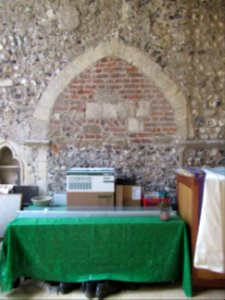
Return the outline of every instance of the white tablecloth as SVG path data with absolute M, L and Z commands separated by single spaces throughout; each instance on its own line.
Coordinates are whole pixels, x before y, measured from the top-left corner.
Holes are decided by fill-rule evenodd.
M 221 273 L 225 273 L 225 175 L 220 175 L 206 169 L 205 170 L 206 174 L 204 187 L 202 207 L 198 234 L 197 237 L 196 247 L 194 257 L 194 266 L 198 268 L 202 268 Z

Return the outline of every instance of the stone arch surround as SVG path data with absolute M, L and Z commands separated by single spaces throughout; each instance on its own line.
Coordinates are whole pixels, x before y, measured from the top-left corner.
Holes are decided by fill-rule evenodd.
M 24 162 L 22 153 L 20 153 L 20 149 L 19 148 L 15 143 L 6 141 L 1 141 L 0 139 L 0 155 L 1 159 L 0 164 L 2 167 L 2 164 L 7 166 L 11 171 L 11 175 L 14 175 L 16 180 L 16 181 L 21 182 L 19 181 L 23 182 L 24 180 L 24 170 L 25 162 Z M 1 152 L 5 147 L 9 152 L 10 157 L 5 158 L 4 157 L 2 161 L 2 154 Z M 15 161 L 18 163 L 18 167 L 16 164 L 16 166 L 14 165 Z M 12 182 L 12 184 L 15 184 L 17 182 Z M 1 175 L 0 177 L 0 182 L 1 180 Z M 6 161 L 3 160 L 6 159 Z
M 62 92 L 72 79 L 79 75 L 80 73 L 89 68 L 92 64 L 106 56 L 113 56 L 125 60 L 130 64 L 138 68 L 146 76 L 155 82 L 155 83 L 160 89 L 173 108 L 178 130 L 177 135 L 177 140 L 185 140 L 191 134 L 188 134 L 187 121 L 188 118 L 186 100 L 179 88 L 161 69 L 158 65 L 142 52 L 134 47 L 128 46 L 116 40 L 113 40 L 109 42 L 102 42 L 96 47 L 92 47 L 88 49 L 81 55 L 76 58 L 51 81 L 47 89 L 43 94 L 37 107 L 34 113 L 34 117 L 33 121 L 31 134 L 30 138 L 39 140 L 48 139 L 48 132 L 50 116 L 56 100 L 60 93 Z M 36 131 L 37 126 L 40 130 L 40 122 L 41 124 L 41 130 Z
M 169 143 L 176 139 L 177 129 L 173 110 L 169 102 L 165 98 L 163 94 L 153 81 L 146 77 L 137 68 L 123 60 L 108 56 L 98 61 L 85 71 L 71 80 L 69 84 L 56 100 L 51 114 L 49 126 L 49 138 L 52 144 L 57 145 L 58 150 L 68 151 L 72 145 L 80 150 L 83 147 L 91 146 L 97 148 L 105 147 L 123 150 L 128 149 L 138 144 Z

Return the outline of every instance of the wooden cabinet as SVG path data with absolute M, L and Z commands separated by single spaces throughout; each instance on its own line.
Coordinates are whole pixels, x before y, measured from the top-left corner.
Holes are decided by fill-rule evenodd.
M 188 230 L 191 243 L 192 260 L 193 260 L 196 242 L 198 231 L 199 222 L 200 202 L 201 193 L 200 192 L 200 182 L 198 178 L 181 175 L 177 175 L 177 192 L 178 210 L 179 214 L 185 221 L 188 227 Z M 207 270 L 200 269 L 194 267 L 192 262 L 192 273 L 193 289 L 197 290 L 205 288 L 225 288 L 225 273 L 218 273 Z

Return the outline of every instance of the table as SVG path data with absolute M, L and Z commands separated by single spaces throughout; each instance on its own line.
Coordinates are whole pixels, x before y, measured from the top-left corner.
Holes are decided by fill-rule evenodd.
M 81 282 L 93 280 L 114 280 L 134 282 L 170 282 L 181 280 L 184 292 L 188 297 L 192 295 L 191 272 L 188 241 L 185 222 L 176 216 L 172 217 L 167 221 L 161 221 L 158 216 L 116 216 L 97 217 L 43 218 L 18 218 L 11 222 L 4 236 L 0 260 L 0 282 L 2 291 L 12 290 L 15 279 L 21 277 L 29 277 L 41 280 L 68 282 Z

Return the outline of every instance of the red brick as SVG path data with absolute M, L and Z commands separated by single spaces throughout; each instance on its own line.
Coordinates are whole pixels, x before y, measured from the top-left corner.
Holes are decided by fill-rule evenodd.
M 128 66 L 127 68 L 127 72 L 130 73 L 137 73 L 137 68 L 133 66 Z
M 79 90 L 76 92 L 79 94 L 92 94 L 94 91 L 91 89 L 87 89 L 83 88 L 85 89 Z
M 127 118 L 121 119 L 108 119 L 105 114 L 97 119 L 89 120 L 85 119 L 85 113 L 83 118 L 79 115 L 79 119 L 74 118 L 73 122 L 74 142 L 77 140 L 89 143 L 102 140 L 102 144 L 106 140 L 110 144 L 110 138 L 114 149 L 120 149 L 119 140 L 125 141 L 129 144 L 136 143 L 151 143 L 156 138 L 167 135 L 174 135 L 177 130 L 176 124 L 174 118 L 174 113 L 169 102 L 165 98 L 155 83 L 139 72 L 137 68 L 120 59 L 112 57 L 105 57 L 97 62 L 87 71 L 74 78 L 57 99 L 53 112 L 50 127 L 54 132 L 59 131 L 63 133 L 70 131 L 69 127 L 64 128 L 63 119 L 67 116 L 72 120 L 76 113 L 83 112 L 84 114 L 87 102 L 94 101 L 98 102 L 97 94 L 105 98 L 105 90 L 112 94 L 116 92 L 120 95 L 120 101 L 134 101 L 138 104 L 139 101 L 148 99 L 150 103 L 150 109 L 149 116 L 143 117 L 144 127 L 143 132 L 131 134 L 127 133 Z M 83 125 L 96 124 L 101 127 L 102 135 L 98 134 L 81 134 Z M 54 112 L 63 115 L 62 121 L 54 119 Z
M 137 95 L 126 95 L 125 94 L 124 99 L 134 100 L 138 100 L 141 99 L 141 96 Z
M 124 77 L 124 74 L 122 73 L 112 73 L 111 76 L 113 78 L 120 78 Z
M 95 77 L 99 79 L 100 78 L 108 78 L 109 76 L 109 74 L 103 73 L 99 74 L 95 74 L 97 75 Z

